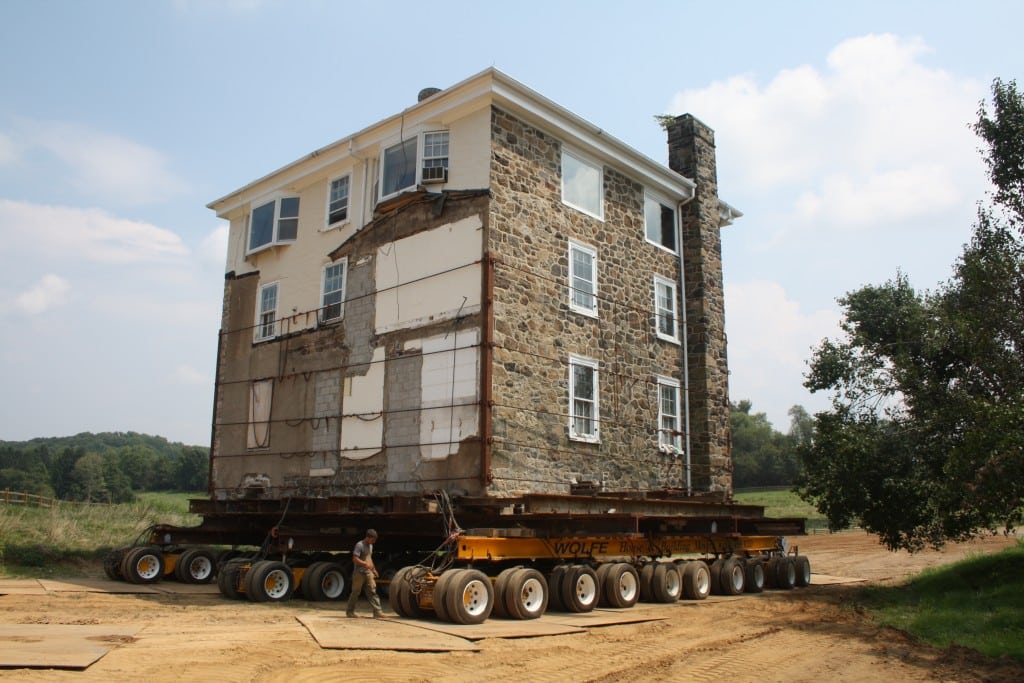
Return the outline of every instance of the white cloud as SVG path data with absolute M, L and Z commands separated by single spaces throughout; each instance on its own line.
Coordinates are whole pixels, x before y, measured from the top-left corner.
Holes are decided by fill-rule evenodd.
M 166 200 L 186 190 L 186 184 L 167 168 L 167 161 L 159 151 L 123 137 L 95 130 L 79 124 L 63 122 L 23 122 L 19 135 L 27 149 L 42 148 L 65 164 L 71 174 L 71 185 L 95 204 L 106 202 L 121 205 L 139 205 Z
M 0 166 L 8 165 L 14 163 L 18 157 L 17 150 L 14 141 L 8 136 L 0 131 Z
M 224 267 L 227 258 L 229 231 L 229 224 L 223 223 L 208 234 L 201 243 L 197 252 L 198 257 L 204 262 L 220 268 Z
M 70 283 L 65 279 L 53 274 L 47 274 L 40 280 L 24 291 L 14 297 L 14 304 L 16 308 L 27 314 L 34 315 L 42 313 L 50 309 L 61 306 L 66 302 L 70 287 Z
M 212 381 L 206 374 L 188 365 L 178 365 L 169 377 L 170 382 L 176 384 L 207 387 L 211 385 Z
M 840 313 L 836 310 L 803 311 L 799 303 L 791 298 L 779 283 L 767 281 L 749 281 L 740 283 L 725 283 L 731 400 L 752 399 L 755 412 L 765 412 L 776 428 L 784 432 L 788 425 L 787 411 L 794 405 L 820 404 L 823 399 L 813 399 L 802 384 L 811 348 L 827 337 L 836 337 Z
M 0 245 L 0 252 L 16 247 L 43 252 L 50 257 L 59 256 L 109 264 L 119 264 L 165 262 L 187 256 L 189 251 L 179 236 L 172 232 L 147 223 L 116 217 L 101 209 L 52 206 L 0 199 L 0 223 L 5 229 L 5 243 Z
M 819 223 L 824 213 L 840 225 L 891 227 L 892 218 L 913 220 L 942 214 L 951 204 L 981 195 L 984 180 L 975 139 L 967 124 L 974 118 L 978 102 L 985 94 L 984 85 L 920 63 L 929 50 L 921 40 L 890 35 L 870 35 L 843 41 L 829 53 L 823 71 L 808 64 L 780 72 L 763 87 L 750 76 L 736 76 L 701 89 L 682 91 L 672 100 L 671 111 L 688 111 L 714 125 L 719 141 L 719 167 L 730 174 L 733 194 L 738 186 L 751 195 L 773 195 L 778 204 L 788 203 L 796 221 Z

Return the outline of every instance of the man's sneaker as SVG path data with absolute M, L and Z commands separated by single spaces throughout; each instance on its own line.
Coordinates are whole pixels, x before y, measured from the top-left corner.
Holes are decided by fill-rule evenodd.
M 346 612 L 346 617 L 351 618 L 355 618 L 356 616 L 356 614 L 352 612 Z
M 389 615 L 387 615 L 382 612 L 376 612 L 378 613 L 374 613 L 373 618 L 377 619 L 388 618 L 389 618 Z

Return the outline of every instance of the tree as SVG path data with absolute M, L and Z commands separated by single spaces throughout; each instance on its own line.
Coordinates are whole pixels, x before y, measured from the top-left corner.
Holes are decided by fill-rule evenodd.
M 1024 266 L 1024 215 L 1020 212 L 1024 182 L 1024 104 L 1014 82 L 993 85 L 995 119 L 988 118 L 983 103 L 975 130 L 988 142 L 988 171 L 995 188 L 991 201 L 1003 214 L 981 206 L 971 240 L 955 265 L 953 277 L 933 292 L 916 292 L 902 274 L 887 283 L 855 290 L 838 301 L 844 310 L 842 341 L 825 340 L 814 352 L 805 385 L 813 391 L 832 391 L 832 411 L 815 416 L 812 439 L 800 449 L 805 470 L 799 482 L 803 496 L 826 514 L 833 529 L 857 521 L 893 549 L 914 550 L 1021 524 L 1024 507 Z
M 782 434 L 774 429 L 765 413 L 751 413 L 752 405 L 748 399 L 733 403 L 730 418 L 730 427 L 732 436 L 733 482 L 736 488 L 767 486 L 788 486 L 794 483 L 799 469 L 799 463 L 795 448 L 797 441 L 792 435 L 796 427 L 791 425 L 790 434 Z M 790 409 L 790 416 L 802 414 L 806 416 L 806 412 L 800 405 Z

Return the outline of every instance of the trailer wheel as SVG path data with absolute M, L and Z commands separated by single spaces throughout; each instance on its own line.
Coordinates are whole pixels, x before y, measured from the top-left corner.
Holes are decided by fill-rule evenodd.
M 247 598 L 255 602 L 280 602 L 291 598 L 295 588 L 294 576 L 290 568 L 284 562 L 264 560 L 254 564 L 246 576 L 245 586 Z
M 124 557 L 131 548 L 131 546 L 124 546 L 112 550 L 104 557 L 104 571 L 106 576 L 111 580 L 118 580 L 122 581 L 126 580 L 121 570 L 121 567 Z
M 568 565 L 556 565 L 547 577 L 548 593 L 548 610 L 563 612 L 567 611 L 562 596 L 562 585 Z
M 587 565 L 572 565 L 566 570 L 562 578 L 562 597 L 565 609 L 570 612 L 581 613 L 592 611 L 598 602 L 600 592 L 595 571 Z
M 794 588 L 796 582 L 797 576 L 795 564 L 792 557 L 786 556 L 778 558 L 775 575 L 776 583 L 775 588 L 786 590 Z
M 743 594 L 745 587 L 745 569 L 742 560 L 736 557 L 730 557 L 722 562 L 720 569 L 719 580 L 720 587 L 722 595 L 728 595 L 733 596 Z
M 405 614 L 410 618 L 422 618 L 428 613 L 420 606 L 417 594 L 414 590 L 414 581 L 417 581 L 427 574 L 427 570 L 423 567 L 419 566 L 412 566 L 405 575 L 405 578 L 398 584 L 392 583 L 398 593 L 400 604 Z
M 721 575 L 721 568 L 724 561 L 721 557 L 713 561 L 709 566 L 711 594 L 718 595 L 722 594 Z
M 705 562 L 698 560 L 686 563 L 683 575 L 683 584 L 684 594 L 687 599 L 700 600 L 706 599 L 711 592 L 711 579 L 710 570 Z
M 774 555 L 767 560 L 764 566 L 765 576 L 765 588 L 773 589 L 778 587 L 778 582 L 777 578 L 779 562 L 782 556 Z
M 184 551 L 178 558 L 174 571 L 175 576 L 181 583 L 202 584 L 211 582 L 216 577 L 216 562 L 214 553 L 204 548 L 195 548 Z
M 488 577 L 481 570 L 465 569 L 456 573 L 455 577 L 450 579 L 446 587 L 446 605 L 449 617 L 454 623 L 466 625 L 473 624 L 479 624 L 486 620 L 492 610 L 494 602 L 494 594 L 493 587 Z
M 811 571 L 810 562 L 807 556 L 802 555 L 798 555 L 793 558 L 795 566 L 795 587 L 805 587 L 810 585 L 811 581 Z
M 300 585 L 302 594 L 307 600 L 319 602 L 340 600 L 345 592 L 348 582 L 344 573 L 344 569 L 340 563 L 323 561 L 314 563 L 307 568 L 303 575 Z
M 441 574 L 435 583 L 433 594 L 433 605 L 436 616 L 442 621 L 451 621 L 447 607 L 447 588 L 448 584 L 456 574 L 463 570 L 457 569 L 449 569 Z
M 639 578 L 635 568 L 631 565 L 626 563 L 617 563 L 612 565 L 605 576 L 603 591 L 609 605 L 615 608 L 629 608 L 636 604 L 639 597 Z
M 494 584 L 494 606 L 492 610 L 492 615 L 501 618 L 509 618 L 512 616 L 506 606 L 506 594 L 508 581 L 513 574 L 523 567 L 517 566 L 515 567 L 507 568 L 500 572 L 496 578 Z
M 148 584 L 157 582 L 163 577 L 164 569 L 164 560 L 163 555 L 159 548 L 151 546 L 134 547 L 126 553 L 122 561 L 121 572 L 128 582 L 136 584 Z
M 240 579 L 244 562 L 240 560 L 234 560 L 222 564 L 217 575 L 217 581 L 219 590 L 226 598 L 236 600 L 244 598 Z
M 505 600 L 508 614 L 513 618 L 522 620 L 535 619 L 543 615 L 546 611 L 549 599 L 548 585 L 543 575 L 537 570 L 530 568 L 521 568 L 513 572 L 506 585 L 506 596 Z
M 400 597 L 404 590 L 406 584 L 405 575 L 414 568 L 411 566 L 406 566 L 398 569 L 392 578 L 389 586 L 388 597 L 389 605 L 392 611 L 402 617 L 410 617 L 410 615 L 406 614 Z
M 650 562 L 643 565 L 639 572 L 639 578 L 640 602 L 651 602 L 658 601 L 654 596 L 654 590 L 653 583 L 655 570 L 659 565 L 653 562 Z
M 651 581 L 651 598 L 657 603 L 671 603 L 680 599 L 683 591 L 682 578 L 678 567 L 672 563 L 658 563 L 653 569 L 653 575 Z M 641 574 L 641 589 L 643 579 Z
M 745 571 L 745 591 L 749 593 L 759 593 L 763 591 L 765 586 L 765 573 L 764 564 L 759 560 L 755 559 L 747 560 Z

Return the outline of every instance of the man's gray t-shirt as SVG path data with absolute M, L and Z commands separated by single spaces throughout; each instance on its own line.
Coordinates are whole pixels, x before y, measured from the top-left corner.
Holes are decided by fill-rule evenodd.
M 370 543 L 366 543 L 365 539 L 357 542 L 353 551 L 354 556 L 368 562 L 372 559 L 372 553 L 373 545 Z M 356 564 L 356 568 L 362 573 L 367 574 L 372 574 L 371 569 Z

